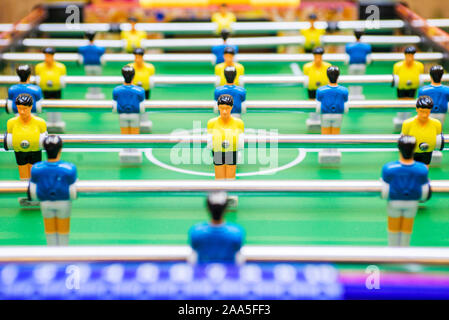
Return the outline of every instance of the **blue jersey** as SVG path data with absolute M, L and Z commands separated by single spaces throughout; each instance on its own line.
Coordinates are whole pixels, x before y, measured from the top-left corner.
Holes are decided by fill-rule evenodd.
M 12 109 L 13 113 L 18 113 L 17 107 L 15 101 L 18 95 L 23 94 L 23 93 L 30 94 L 33 98 L 32 114 L 37 112 L 36 107 L 36 102 L 42 99 L 43 95 L 42 93 L 42 89 L 38 86 L 33 84 L 17 84 L 15 85 L 11 86 L 8 91 L 8 100 L 12 100 Z
M 35 193 L 40 201 L 53 201 L 70 200 L 70 186 L 76 182 L 77 178 L 77 171 L 75 166 L 71 163 L 61 161 L 53 162 L 43 161 L 45 162 L 39 162 L 32 166 L 30 182 L 36 185 Z
M 105 52 L 105 48 L 94 45 L 90 44 L 92 45 L 88 45 L 80 47 L 79 47 L 78 51 L 83 57 L 84 66 L 85 65 L 100 65 L 101 63 L 101 57 Z
M 366 59 L 368 54 L 371 54 L 372 50 L 370 44 L 358 42 L 354 42 L 356 43 L 350 43 L 346 44 L 346 52 L 349 56 L 350 60 L 349 61 L 350 64 L 366 64 L 367 59 Z
M 316 93 L 316 97 L 317 101 L 321 102 L 321 114 L 341 114 L 345 112 L 345 104 L 348 100 L 348 89 L 342 86 L 338 86 L 334 87 L 327 85 L 321 87 L 317 89 Z
M 218 64 L 224 62 L 224 49 L 229 46 L 234 48 L 236 55 L 238 52 L 238 47 L 235 45 L 231 45 L 224 44 L 220 45 L 214 46 L 212 48 L 212 52 L 216 57 L 216 64 Z
M 145 91 L 142 87 L 133 85 L 121 85 L 114 88 L 113 93 L 113 100 L 117 102 L 117 113 L 141 113 L 140 107 L 140 103 L 145 100 Z
M 422 96 L 426 95 L 431 97 L 433 101 L 434 105 L 430 113 L 445 113 L 448 111 L 449 95 L 449 87 L 442 85 L 438 86 L 428 85 L 419 89 L 418 96 Z
M 215 101 L 217 101 L 220 95 L 227 94 L 232 96 L 234 101 L 233 107 L 231 111 L 231 115 L 233 112 L 234 114 L 238 113 L 239 114 L 242 112 L 241 107 L 242 101 L 243 103 L 246 99 L 246 91 L 247 90 L 242 87 L 234 85 L 226 85 L 218 87 L 217 87 L 214 92 L 214 97 Z
M 397 160 L 384 165 L 382 172 L 382 178 L 389 186 L 389 194 L 388 196 L 389 200 L 420 200 L 422 196 L 422 187 L 427 184 L 429 184 L 428 175 L 428 168 L 422 163 L 416 161 L 410 165 L 403 164 Z
M 202 263 L 209 262 L 214 262 L 231 263 L 235 261 L 235 256 L 242 246 L 244 238 L 244 232 L 242 228 L 236 224 L 226 223 L 219 225 L 215 225 L 205 222 L 194 225 L 189 232 L 189 239 L 191 247 L 198 253 L 198 262 Z

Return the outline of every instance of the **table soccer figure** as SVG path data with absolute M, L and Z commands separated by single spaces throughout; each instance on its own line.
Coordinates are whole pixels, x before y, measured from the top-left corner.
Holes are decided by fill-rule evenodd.
M 317 108 L 317 112 L 321 114 L 321 134 L 340 134 L 340 130 L 343 116 L 348 110 L 347 100 L 348 102 L 348 89 L 337 84 L 340 73 L 339 67 L 332 66 L 327 69 L 327 76 L 329 80 L 329 84 L 321 87 L 316 91 Z M 336 163 L 340 162 L 341 154 L 337 149 L 323 149 L 319 154 L 319 163 Z
M 421 76 L 424 71 L 424 65 L 420 62 L 415 60 L 414 58 L 416 51 L 415 47 L 411 46 L 405 49 L 404 53 L 405 59 L 402 61 L 395 63 L 393 69 L 393 85 L 397 85 L 397 97 L 401 100 L 410 100 L 415 98 L 416 92 L 422 81 Z M 400 131 L 403 122 L 411 116 L 411 112 L 398 112 L 396 118 L 393 119 L 395 131 Z
M 306 63 L 303 68 L 303 73 L 305 76 L 305 82 L 303 86 L 307 88 L 308 98 L 310 100 L 316 100 L 316 90 L 320 87 L 328 84 L 329 82 L 327 75 L 327 70 L 331 65 L 330 63 L 323 61 L 322 56 L 323 58 L 324 50 L 322 47 L 317 47 L 313 49 L 313 61 Z M 309 132 L 313 132 L 316 133 L 320 132 L 321 121 L 319 113 L 310 113 L 306 123 Z
M 136 30 L 137 18 L 133 17 L 129 17 L 128 22 L 129 22 L 131 27 L 130 30 L 125 30 L 121 32 L 121 39 L 125 41 L 125 51 L 128 53 L 132 53 L 135 48 L 139 48 L 142 47 L 142 41 L 146 39 L 148 34 L 144 31 L 140 30 Z
M 237 71 L 235 67 L 231 66 L 224 69 L 224 75 L 226 80 L 226 84 L 222 86 L 217 87 L 214 92 L 214 98 L 216 102 L 220 96 L 224 94 L 230 94 L 233 98 L 233 106 L 231 111 L 231 115 L 238 118 L 241 118 L 241 114 L 246 112 L 245 102 L 246 98 L 246 90 L 242 87 L 235 85 L 235 79 L 237 75 Z
M 15 103 L 18 111 L 18 116 L 8 120 L 7 125 L 7 132 L 4 139 L 4 146 L 5 150 L 14 150 L 20 178 L 22 180 L 28 180 L 30 177 L 31 169 L 32 165 L 42 160 L 42 143 L 47 133 L 47 127 L 44 120 L 32 114 L 33 99 L 31 95 L 27 94 L 21 94 L 16 97 Z
M 364 75 L 366 72 L 366 67 L 371 61 L 371 55 L 372 49 L 370 44 L 361 42 L 361 38 L 364 33 L 364 30 L 355 30 L 354 33 L 357 42 L 347 44 L 345 50 L 349 58 L 349 63 L 348 74 L 353 75 Z M 349 96 L 351 100 L 364 100 L 365 98 L 363 94 L 363 86 L 349 86 Z
M 42 112 L 41 104 L 43 96 L 42 90 L 39 86 L 30 83 L 31 71 L 31 67 L 28 65 L 19 65 L 16 70 L 16 72 L 20 79 L 20 83 L 12 86 L 8 89 L 7 112 L 10 113 L 18 114 L 18 110 L 15 101 L 19 95 L 25 93 L 31 95 L 33 98 L 33 105 L 31 111 L 33 114 Z
M 429 200 L 431 196 L 431 189 L 428 177 L 428 169 L 424 164 L 414 160 L 414 152 L 418 143 L 415 137 L 405 135 L 400 137 L 398 142 L 399 154 L 399 161 L 390 162 L 383 166 L 382 173 L 382 198 L 388 200 L 387 210 L 388 214 L 388 242 L 389 246 L 409 246 L 415 217 L 418 209 L 418 203 L 424 201 Z
M 131 84 L 135 75 L 135 71 L 133 67 L 129 65 L 127 65 L 122 68 L 122 74 L 124 78 L 124 84 L 114 88 L 113 93 L 113 98 L 114 102 L 113 107 L 113 112 L 117 112 L 119 114 L 121 134 L 140 134 L 140 116 L 145 110 L 144 102 L 145 98 L 145 91 L 142 87 Z M 140 163 L 142 160 L 142 154 L 136 149 L 125 149 L 120 152 L 120 159 L 122 163 Z
M 215 23 L 217 26 L 216 33 L 218 34 L 224 29 L 232 30 L 232 24 L 237 20 L 235 15 L 230 11 L 226 3 L 222 3 L 219 8 L 219 11 L 213 14 L 211 18 L 211 22 Z
M 35 164 L 32 168 L 28 192 L 30 200 L 39 200 L 44 223 L 44 226 L 47 244 L 51 246 L 67 246 L 69 242 L 70 222 L 72 200 L 75 200 L 77 196 L 76 188 L 77 174 L 77 170 L 74 164 L 67 162 L 61 161 L 61 156 L 63 144 L 62 140 L 59 136 L 51 135 L 45 138 L 43 145 L 47 155 L 47 161 L 43 161 Z
M 219 64 L 224 62 L 224 52 L 225 48 L 229 46 L 234 48 L 235 55 L 236 54 L 238 53 L 238 46 L 234 45 L 228 45 L 227 41 L 230 35 L 230 31 L 227 29 L 223 29 L 221 32 L 221 36 L 223 40 L 223 44 L 214 46 L 212 48 L 212 54 L 214 54 L 215 58 L 215 64 Z
M 62 89 L 65 85 L 64 79 L 67 73 L 65 65 L 59 62 L 55 61 L 54 56 L 55 52 L 54 48 L 47 47 L 43 50 L 45 57 L 45 61 L 36 65 L 35 71 L 38 78 L 37 81 L 43 92 L 44 99 L 62 99 Z M 60 112 L 47 112 L 47 126 L 49 132 L 60 133 L 65 132 L 65 123 L 62 119 L 62 116 Z
M 231 46 L 227 46 L 224 50 L 224 62 L 220 63 L 215 66 L 215 75 L 219 77 L 219 85 L 222 86 L 226 84 L 226 79 L 224 75 L 224 69 L 227 67 L 235 67 L 235 68 L 237 72 L 235 80 L 235 85 L 239 85 L 239 80 L 240 76 L 244 74 L 244 67 L 240 63 L 234 62 L 235 53 L 235 49 Z
M 306 53 L 312 53 L 313 49 L 317 47 L 321 46 L 321 37 L 326 33 L 326 29 L 319 29 L 315 27 L 315 24 L 317 20 L 317 15 L 313 13 L 308 16 L 308 20 L 310 24 L 310 27 L 306 29 L 302 29 L 300 32 L 302 36 L 304 36 L 305 40 L 304 45 L 304 49 Z
M 150 99 L 151 92 L 150 89 L 150 84 L 151 78 L 155 73 L 155 69 L 153 65 L 144 61 L 144 57 L 145 51 L 141 48 L 135 48 L 133 52 L 135 58 L 134 62 L 129 64 L 129 65 L 133 67 L 135 71 L 135 75 L 132 84 L 138 86 L 142 87 L 145 91 L 145 99 Z M 152 123 L 149 119 L 149 113 L 145 112 L 140 114 L 140 133 L 150 133 L 152 129 Z
M 244 231 L 239 225 L 231 223 L 225 221 L 224 216 L 229 203 L 229 199 L 226 192 L 220 191 L 208 194 L 207 205 L 208 211 L 211 216 L 211 221 L 199 223 L 191 227 L 189 231 L 189 242 L 196 255 L 198 263 L 234 263 L 238 261 L 239 252 L 243 244 L 245 235 Z
M 79 47 L 78 51 L 79 55 L 79 61 L 84 65 L 85 75 L 88 76 L 100 76 L 102 73 L 102 57 L 105 52 L 105 48 L 95 45 L 94 41 L 96 34 L 94 31 L 86 31 L 85 36 L 88 39 L 89 43 L 88 45 Z M 105 95 L 101 91 L 101 87 L 89 87 L 85 98 L 95 100 L 105 100 Z
M 414 136 L 416 140 L 416 144 L 414 156 L 414 160 L 423 163 L 429 167 L 432 160 L 432 154 L 434 150 L 441 151 L 444 149 L 444 139 L 441 122 L 437 119 L 430 117 L 433 106 L 434 105 L 432 99 L 428 96 L 422 96 L 417 99 L 416 106 L 417 115 L 416 116 L 405 121 L 402 126 L 402 135 Z

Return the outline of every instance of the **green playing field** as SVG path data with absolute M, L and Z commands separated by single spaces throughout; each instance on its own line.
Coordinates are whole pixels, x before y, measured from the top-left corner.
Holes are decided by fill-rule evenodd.
M 227 213 L 227 219 L 240 224 L 246 229 L 246 244 L 321 245 L 387 245 L 386 218 L 386 202 L 378 197 L 321 196 L 317 195 L 301 196 L 269 195 L 263 196 L 239 196 L 238 211 Z M 204 196 L 164 195 L 130 195 L 124 196 L 97 198 L 81 197 L 73 202 L 70 244 L 186 244 L 188 229 L 195 223 L 207 219 Z M 378 179 L 382 165 L 397 158 L 395 150 L 345 150 L 340 167 L 323 167 L 318 164 L 316 150 L 271 149 L 266 156 L 271 165 L 260 161 L 255 164 L 242 163 L 238 168 L 238 179 Z M 205 164 L 173 164 L 173 150 L 161 149 L 145 150 L 143 165 L 133 166 L 120 165 L 117 151 L 102 149 L 81 150 L 67 149 L 63 156 L 64 160 L 76 163 L 80 180 L 115 179 L 213 179 L 213 166 Z M 42 220 L 39 210 L 21 209 L 16 198 L 0 197 L 0 245 L 45 245 Z M 436 195 L 421 207 L 415 221 L 412 246 L 449 246 L 449 202 L 447 197 Z M 299 112 L 280 113 L 274 111 L 263 113 L 249 113 L 243 116 L 246 129 L 272 129 L 282 133 L 306 133 L 305 123 L 308 114 Z M 119 133 L 118 115 L 110 113 L 64 113 L 63 117 L 67 124 L 66 133 Z M 393 133 L 392 112 L 351 112 L 343 118 L 342 133 L 355 134 Z M 154 133 L 170 133 L 178 129 L 190 130 L 199 125 L 204 128 L 213 113 L 150 113 Z M 178 86 L 155 87 L 152 91 L 152 100 L 209 100 L 213 98 L 213 85 Z M 247 100 L 283 100 L 306 99 L 305 90 L 298 86 L 247 85 Z M 157 63 L 157 74 L 211 74 L 214 66 L 203 63 Z M 246 74 L 293 74 L 289 64 L 272 63 L 245 63 Z M 0 151 L 0 180 L 17 180 L 18 176 L 13 153 Z M 386 85 L 364 85 L 366 99 L 395 99 L 395 90 Z M 449 179 L 449 160 L 446 154 L 441 165 L 430 169 L 430 179 Z M 84 99 L 85 87 L 68 86 L 64 93 L 64 99 Z M 370 74 L 391 74 L 392 63 L 375 63 L 367 69 Z M 121 64 L 108 64 L 104 71 L 104 75 L 119 75 Z M 72 75 L 84 74 L 79 65 L 67 63 L 68 73 Z M 0 130 L 4 133 L 9 115 L 2 112 L 0 116 Z M 111 98 L 112 86 L 102 88 L 107 98 Z M 347 67 L 340 65 L 344 75 Z M 449 131 L 447 122 L 444 132 Z

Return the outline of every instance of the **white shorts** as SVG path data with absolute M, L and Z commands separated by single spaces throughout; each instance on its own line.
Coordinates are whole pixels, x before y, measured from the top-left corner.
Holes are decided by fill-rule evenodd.
M 119 113 L 120 127 L 124 128 L 129 127 L 134 128 L 138 128 L 140 125 L 140 114 L 136 113 L 121 113 L 120 115 Z
M 343 114 L 321 114 L 321 127 L 326 128 L 340 128 L 341 126 Z
M 86 76 L 87 75 L 94 76 L 101 75 L 102 73 L 102 66 L 100 65 L 85 65 L 84 67 Z
M 353 75 L 364 75 L 366 71 L 366 65 L 364 64 L 350 64 L 348 70 L 348 74 Z
M 406 200 L 389 200 L 387 208 L 388 216 L 394 218 L 398 218 L 402 217 L 407 218 L 414 218 L 416 215 L 418 208 L 418 201 Z
M 66 200 L 63 200 L 59 201 L 43 201 L 40 203 L 41 209 L 42 214 L 44 218 L 58 218 L 62 219 L 69 218 L 71 213 L 71 201 Z

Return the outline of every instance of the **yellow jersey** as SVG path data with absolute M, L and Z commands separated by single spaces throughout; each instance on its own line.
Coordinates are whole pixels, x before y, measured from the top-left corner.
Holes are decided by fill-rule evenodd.
M 42 90 L 47 91 L 56 91 L 61 90 L 61 84 L 60 77 L 67 75 L 66 66 L 63 64 L 55 61 L 50 67 L 44 62 L 37 64 L 35 69 L 36 75 L 40 77 L 40 80 L 38 84 Z
M 125 48 L 126 52 L 131 53 L 132 53 L 135 48 L 140 48 L 141 46 L 141 41 L 147 38 L 147 35 L 145 31 L 137 30 L 133 31 L 122 31 L 121 34 L 121 39 L 125 40 L 126 44 L 125 43 Z
M 139 86 L 141 86 L 145 91 L 150 90 L 150 77 L 155 74 L 155 69 L 153 65 L 149 63 L 143 63 L 142 67 L 137 67 L 136 63 L 130 63 L 129 65 L 133 67 L 135 71 L 135 75 L 132 84 Z
M 441 134 L 442 130 L 442 126 L 439 120 L 430 117 L 426 124 L 422 125 L 417 118 L 417 116 L 409 119 L 403 122 L 402 129 L 402 134 L 405 135 L 414 136 L 417 142 L 415 150 L 416 153 L 431 152 L 435 149 L 436 143 L 437 135 Z M 428 150 L 420 150 L 420 143 L 428 143 Z
M 239 134 L 244 133 L 244 124 L 242 120 L 231 116 L 230 120 L 226 123 L 223 122 L 220 117 L 217 117 L 209 120 L 207 126 L 207 132 L 212 135 L 212 150 L 215 152 L 222 152 L 237 151 L 238 147 L 238 140 Z
M 35 116 L 31 116 L 31 120 L 27 123 L 24 123 L 19 116 L 18 116 L 7 121 L 7 133 L 12 134 L 12 143 L 14 151 L 19 152 L 27 152 L 38 151 L 40 150 L 39 143 L 40 138 L 40 134 L 47 132 L 47 127 L 45 121 L 41 118 Z
M 217 24 L 217 28 L 216 33 L 220 33 L 222 29 L 226 29 L 231 30 L 231 24 L 235 22 L 236 22 L 236 17 L 233 13 L 229 12 L 228 12 L 224 15 L 223 15 L 219 12 L 213 14 L 211 20 L 212 22 Z
M 413 63 L 410 67 L 406 65 L 405 61 L 401 61 L 394 64 L 393 74 L 399 76 L 398 89 L 418 89 L 420 82 L 420 76 L 424 71 L 424 66 L 421 62 L 415 61 Z
M 219 76 L 220 78 L 220 86 L 225 85 L 226 83 L 226 79 L 224 75 L 224 70 L 227 66 L 224 61 L 223 63 L 217 64 L 215 67 L 215 75 Z M 237 74 L 234 83 L 235 85 L 239 85 L 239 77 L 244 74 L 244 67 L 240 63 L 234 62 L 232 66 L 234 66 L 236 69 Z
M 316 66 L 314 62 L 310 62 L 305 64 L 303 68 L 303 72 L 305 76 L 308 76 L 308 90 L 315 90 L 322 86 L 327 85 L 329 82 L 327 75 L 327 70 L 331 65 L 330 63 L 322 61 L 319 67 Z
M 321 45 L 321 36 L 325 34 L 325 29 L 322 29 L 311 28 L 307 29 L 303 29 L 299 32 L 303 35 L 305 39 L 304 46 L 305 49 L 313 49 L 313 48 Z

